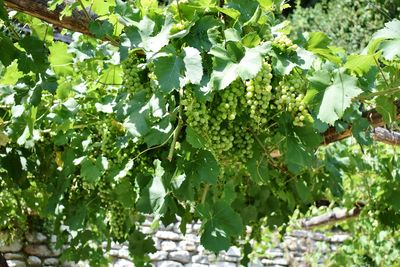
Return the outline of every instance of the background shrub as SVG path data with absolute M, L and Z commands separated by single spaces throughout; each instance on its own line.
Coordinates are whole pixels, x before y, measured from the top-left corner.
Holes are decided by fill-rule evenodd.
M 323 1 L 308 0 L 298 4 L 290 16 L 292 23 L 294 32 L 315 31 L 321 31 L 327 34 L 332 40 L 333 45 L 341 46 L 352 52 L 357 51 L 365 47 L 373 33 L 377 30 L 383 27 L 384 23 L 398 16 L 400 8 L 400 0 L 321 0 Z

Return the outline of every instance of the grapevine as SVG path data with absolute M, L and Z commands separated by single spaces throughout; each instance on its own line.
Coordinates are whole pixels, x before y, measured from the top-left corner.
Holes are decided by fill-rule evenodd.
M 391 48 L 400 38 L 394 30 L 400 27 L 400 22 L 395 19 L 371 37 L 371 45 L 361 54 L 348 55 L 341 49 L 331 46 L 329 38 L 322 32 L 303 34 L 299 40 L 291 40 L 288 22 L 279 22 L 279 14 L 286 6 L 284 1 L 262 1 L 250 0 L 247 6 L 236 0 L 222 1 L 174 1 L 161 7 L 154 1 L 109 1 L 107 8 L 96 2 L 90 7 L 84 0 L 81 6 L 99 13 L 87 22 L 75 17 L 74 4 L 60 14 L 59 9 L 48 10 L 47 1 L 37 0 L 38 12 L 54 12 L 54 18 L 63 17 L 63 21 L 51 20 L 55 26 L 77 29 L 84 34 L 72 34 L 68 43 L 55 40 L 52 31 L 41 31 L 52 27 L 44 22 L 9 13 L 0 1 L 0 19 L 8 23 L 11 19 L 25 23 L 32 33 L 17 38 L 9 32 L 0 33 L 0 44 L 10 53 L 0 54 L 0 197 L 13 199 L 7 202 L 0 200 L 0 231 L 5 229 L 17 235 L 26 230 L 29 216 L 35 216 L 46 221 L 62 245 L 72 238 L 77 247 L 88 242 L 84 236 L 93 235 L 93 247 L 100 247 L 104 241 L 130 242 L 130 253 L 140 266 L 152 250 L 152 241 L 140 233 L 137 226 L 147 213 L 167 225 L 177 217 L 202 221 L 201 238 L 204 247 L 215 252 L 229 249 L 229 245 L 246 232 L 246 226 L 258 226 L 265 221 L 273 229 L 285 225 L 296 209 L 307 210 L 321 199 L 343 204 L 342 174 L 351 166 L 358 170 L 369 169 L 368 163 L 359 164 L 348 159 L 336 160 L 339 151 L 319 151 L 325 137 L 331 132 L 351 132 L 362 147 L 371 146 L 370 126 L 387 124 L 396 129 L 399 52 Z M 379 202 L 367 207 L 381 207 L 399 214 L 397 205 L 390 202 L 397 189 L 385 183 L 370 200 Z M 376 219 L 382 227 L 388 226 L 388 213 L 380 212 Z M 95 266 L 100 261 L 89 253 L 76 253 L 76 257 L 86 257 Z M 367 113 L 361 111 L 365 103 L 375 109 Z M 397 165 L 394 158 L 385 162 L 388 168 Z M 256 228 L 250 239 L 261 235 Z M 350 158 L 357 153 L 344 153 Z

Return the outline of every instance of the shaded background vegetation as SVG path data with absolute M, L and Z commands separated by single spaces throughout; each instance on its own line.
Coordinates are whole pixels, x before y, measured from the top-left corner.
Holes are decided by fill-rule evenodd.
M 292 9 L 286 14 L 292 23 L 294 33 L 308 31 L 321 31 L 327 34 L 332 40 L 334 45 L 344 47 L 347 51 L 354 52 L 364 48 L 373 33 L 377 30 L 383 27 L 384 23 L 398 17 L 400 9 L 400 0 L 304 0 L 302 1 L 291 1 Z

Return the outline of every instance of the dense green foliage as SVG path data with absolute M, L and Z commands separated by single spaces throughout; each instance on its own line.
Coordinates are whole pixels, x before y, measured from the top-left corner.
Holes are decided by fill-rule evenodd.
M 327 234 L 332 229 L 350 232 L 352 237 L 338 247 L 338 251 L 326 255 L 323 266 L 398 266 L 400 262 L 400 256 L 399 229 L 397 219 L 399 215 L 398 203 L 399 171 L 397 167 L 399 163 L 397 148 L 388 145 L 376 144 L 362 148 L 352 140 L 346 140 L 319 151 L 321 158 L 327 153 L 335 155 L 337 171 L 343 173 L 343 194 L 341 198 L 337 198 L 327 206 L 323 206 L 318 208 L 314 207 L 304 212 L 296 211 L 288 224 L 283 226 L 292 229 L 300 229 L 299 221 L 304 217 L 308 218 L 330 212 L 339 207 L 355 208 L 355 204 L 364 205 L 359 217 L 340 222 L 332 225 L 321 226 L 318 230 L 327 230 Z M 264 254 L 266 249 L 275 246 L 274 241 L 270 238 L 278 235 L 265 228 L 260 242 L 254 245 L 254 256 Z M 322 258 L 323 247 L 309 254 L 308 263 L 317 264 Z M 395 190 L 389 190 L 388 186 Z
M 377 30 L 383 27 L 384 23 L 398 17 L 400 2 L 396 0 L 383 1 L 375 0 L 323 0 L 310 7 L 304 8 L 300 6 L 296 7 L 291 15 L 291 19 L 293 27 L 293 31 L 301 33 L 307 31 L 311 32 L 318 31 L 324 32 L 331 38 L 334 45 L 346 48 L 347 51 L 354 52 L 361 50 L 367 45 L 371 38 L 371 35 Z
M 15 34 L 0 33 L 0 45 L 9 53 L 0 53 L 1 68 L 0 93 L 0 227 L 15 235 L 26 230 L 30 221 L 45 221 L 49 231 L 57 235 L 59 246 L 70 240 L 72 246 L 63 255 L 63 259 L 89 259 L 94 267 L 105 262 L 104 255 L 98 244 L 105 241 L 128 241 L 131 254 L 137 265 L 145 264 L 149 252 L 154 251 L 152 239 L 140 232 L 139 227 L 146 213 L 151 213 L 165 224 L 175 221 L 177 214 L 182 218 L 181 230 L 185 232 L 186 221 L 202 220 L 201 241 L 205 248 L 216 252 L 227 248 L 245 233 L 245 226 L 250 225 L 257 229 L 264 221 L 271 229 L 286 223 L 296 208 L 305 211 L 318 199 L 334 200 L 343 198 L 343 162 L 337 160 L 336 151 L 317 153 L 325 132 L 331 125 L 339 132 L 351 125 L 353 135 L 362 146 L 370 145 L 368 120 L 362 117 L 361 105 L 376 106 L 387 124 L 392 124 L 396 113 L 395 99 L 398 93 L 400 22 L 395 19 L 374 35 L 365 54 L 348 56 L 343 49 L 331 47 L 327 35 L 320 33 L 303 34 L 298 40 L 289 40 L 290 24 L 276 20 L 275 13 L 280 13 L 286 5 L 278 0 L 227 1 L 221 6 L 219 1 L 207 0 L 174 1 L 162 8 L 153 0 L 131 2 L 94 0 L 82 2 L 100 17 L 90 22 L 89 28 L 95 38 L 74 33 L 71 45 L 54 40 L 50 26 L 29 16 L 12 13 L 13 19 L 30 26 L 32 35 L 20 36 L 12 30 L 13 22 L 1 4 L 0 11 L 2 24 Z M 64 10 L 65 15 L 82 5 L 72 5 Z M 387 186 L 384 191 L 390 195 L 397 188 Z M 397 215 L 400 207 L 393 205 L 393 214 Z M 379 221 L 386 225 L 384 218 L 378 217 Z M 60 1 L 51 1 L 51 8 Z M 383 205 L 385 198 L 377 200 Z

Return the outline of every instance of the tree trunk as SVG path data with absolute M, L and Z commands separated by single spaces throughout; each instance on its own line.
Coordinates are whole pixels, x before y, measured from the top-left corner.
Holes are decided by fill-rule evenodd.
M 56 10 L 52 11 L 48 10 L 47 0 L 4 0 L 5 5 L 9 8 L 25 13 L 54 25 L 54 26 L 62 28 L 68 29 L 75 32 L 80 32 L 84 34 L 92 36 L 88 28 L 90 20 L 83 12 L 75 10 L 70 17 L 65 16 L 61 18 L 61 11 L 64 9 L 65 5 L 61 5 L 57 6 Z
M 0 252 L 0 267 L 9 267 L 6 260 L 2 254 Z

